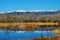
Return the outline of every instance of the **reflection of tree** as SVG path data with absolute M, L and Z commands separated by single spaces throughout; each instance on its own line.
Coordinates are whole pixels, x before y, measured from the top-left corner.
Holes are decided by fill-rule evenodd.
M 19 31 L 20 30 L 18 26 L 15 26 L 15 28 L 14 26 L 12 30 L 17 31 Z
M 18 26 L 13 27 L 9 26 L 7 28 L 7 32 L 8 30 L 13 31 L 19 31 L 20 30 Z

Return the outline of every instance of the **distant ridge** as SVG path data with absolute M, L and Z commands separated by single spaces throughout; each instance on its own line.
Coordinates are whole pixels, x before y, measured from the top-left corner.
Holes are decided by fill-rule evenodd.
M 4 12 L 0 12 L 0 14 L 4 14 L 5 13 L 15 15 L 24 14 L 25 12 L 25 14 L 29 13 L 34 14 L 38 14 L 42 15 L 49 14 L 60 14 L 60 10 L 15 10 L 17 11 L 12 11 Z
M 16 10 L 14 11 L 6 11 L 6 12 L 7 13 L 12 12 L 41 12 L 44 11 L 42 12 L 49 11 L 59 11 L 57 10 Z M 0 12 L 1 13 L 5 13 L 4 12 Z

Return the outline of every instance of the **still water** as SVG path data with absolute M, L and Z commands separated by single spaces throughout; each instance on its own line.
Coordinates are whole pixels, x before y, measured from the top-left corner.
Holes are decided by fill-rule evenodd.
M 17 32 L 13 31 L 8 32 L 4 31 L 0 31 L 0 40 L 18 40 L 19 38 L 22 39 L 30 38 L 30 39 L 34 38 L 43 37 L 55 37 L 58 36 L 54 33 L 50 31 L 28 31 L 30 32 L 24 31 L 15 31 Z

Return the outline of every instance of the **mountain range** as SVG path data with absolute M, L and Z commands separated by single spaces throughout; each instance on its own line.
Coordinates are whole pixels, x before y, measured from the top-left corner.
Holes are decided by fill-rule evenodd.
M 17 22 L 25 22 L 38 21 L 60 21 L 60 10 L 49 10 L 45 11 L 45 10 L 40 11 L 42 10 L 38 10 L 28 11 L 20 10 L 18 11 L 12 11 L 8 12 L 0 13 L 0 22 L 14 22 L 12 21 Z

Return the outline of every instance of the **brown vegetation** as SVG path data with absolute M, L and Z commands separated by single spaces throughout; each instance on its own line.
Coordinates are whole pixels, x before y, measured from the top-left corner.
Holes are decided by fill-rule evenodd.
M 46 38 L 32 38 L 31 40 L 60 40 L 60 37 L 48 37 Z M 29 40 L 31 39 L 29 38 L 27 38 L 25 39 L 22 40 Z
M 49 26 L 51 25 L 52 26 L 57 25 L 58 27 L 58 23 L 48 22 L 30 22 L 26 23 L 20 22 L 22 23 L 0 23 L 0 28 L 4 28 L 9 29 L 18 28 L 22 30 L 33 30 L 38 26 L 46 26 L 44 25 Z
M 12 23 L 10 22 L 14 23 L 12 22 L 16 23 L 25 22 L 40 22 L 43 21 L 41 22 L 52 21 L 56 21 L 54 22 L 59 21 L 60 21 L 59 17 L 60 19 L 60 14 L 56 14 L 48 15 L 42 15 L 31 13 L 26 13 L 17 15 L 13 15 L 8 13 L 4 13 L 6 14 L 1 14 L 0 17 L 0 23 L 4 22 L 2 23 L 9 23 L 7 22 Z

